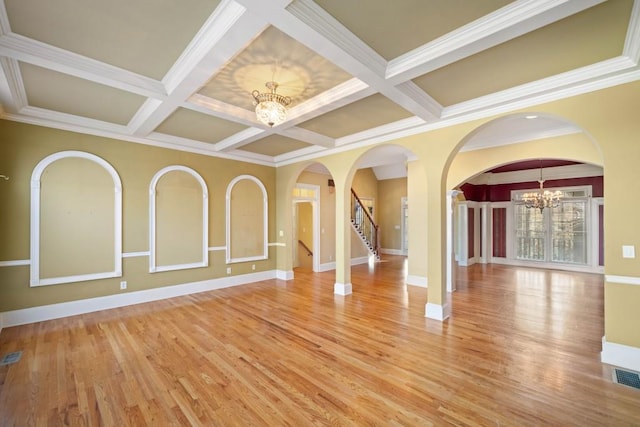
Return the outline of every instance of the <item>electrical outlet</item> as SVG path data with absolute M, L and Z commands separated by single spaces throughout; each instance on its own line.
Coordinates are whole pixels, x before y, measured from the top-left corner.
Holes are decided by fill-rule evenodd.
M 631 245 L 623 245 L 622 248 L 623 258 L 635 258 L 635 246 Z
M 231 267 L 227 267 L 226 271 L 228 273 L 226 274 L 231 274 Z
M 125 281 L 121 281 L 120 284 L 120 289 L 122 290 L 127 289 L 127 282 Z
M 255 264 L 252 264 L 252 270 L 255 270 L 256 268 Z

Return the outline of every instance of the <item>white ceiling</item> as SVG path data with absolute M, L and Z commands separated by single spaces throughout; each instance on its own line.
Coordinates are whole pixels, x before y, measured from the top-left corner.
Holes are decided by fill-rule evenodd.
M 349 148 L 370 145 L 495 114 L 525 109 L 535 112 L 535 105 L 640 79 L 640 0 L 481 0 L 420 0 L 351 2 L 342 0 L 193 0 L 187 3 L 168 0 L 113 0 L 105 2 L 73 0 L 0 0 L 0 116 L 6 119 L 268 165 L 279 166 Z M 474 149 L 581 131 L 573 126 L 550 117 L 527 118 L 522 115 L 507 118 L 479 131 L 464 149 Z M 271 129 L 256 122 L 250 92 L 273 78 L 281 85 L 278 92 L 293 98 L 286 123 Z M 384 176 L 396 176 L 388 165 L 407 155 L 382 151 L 361 163 Z

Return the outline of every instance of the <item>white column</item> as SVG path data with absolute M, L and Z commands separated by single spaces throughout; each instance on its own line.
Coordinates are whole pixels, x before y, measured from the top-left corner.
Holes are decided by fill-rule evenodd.
M 461 192 L 457 190 L 451 190 L 447 192 L 446 199 L 447 212 L 446 225 L 447 230 L 446 233 L 446 249 L 447 253 L 446 266 L 446 280 L 447 292 L 452 292 L 456 290 L 455 281 L 455 252 L 454 241 L 455 235 L 454 212 L 454 198 Z

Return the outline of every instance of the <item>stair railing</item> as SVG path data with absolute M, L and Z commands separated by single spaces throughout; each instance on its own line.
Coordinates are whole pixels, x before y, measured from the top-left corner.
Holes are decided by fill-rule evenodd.
M 373 252 L 378 256 L 380 247 L 379 240 L 379 226 L 375 223 L 366 206 L 364 206 L 362 202 L 353 189 L 351 189 L 351 218 L 353 223 L 358 231 L 369 243 Z
M 298 240 L 298 243 L 306 250 L 307 254 L 307 256 L 313 256 L 313 254 L 311 250 L 309 248 L 302 240 Z

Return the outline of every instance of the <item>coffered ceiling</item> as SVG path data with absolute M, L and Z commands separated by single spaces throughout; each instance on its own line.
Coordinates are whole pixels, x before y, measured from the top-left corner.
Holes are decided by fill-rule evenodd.
M 372 144 L 516 109 L 532 108 L 537 104 L 640 79 L 640 0 L 399 0 L 369 0 L 365 2 L 338 0 L 193 0 L 183 3 L 171 0 L 101 1 L 71 0 L 0 0 L 0 113 L 3 118 L 141 143 L 277 166 L 357 146 Z M 496 126 L 500 134 L 484 133 L 468 150 L 578 131 L 548 118 L 534 124 L 523 117 Z M 293 98 L 286 122 L 271 129 L 256 121 L 251 91 L 266 91 L 265 82 L 278 81 L 278 93 Z

